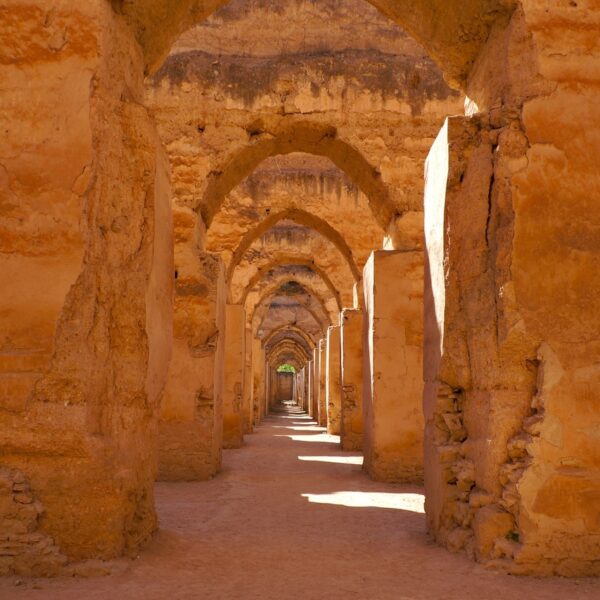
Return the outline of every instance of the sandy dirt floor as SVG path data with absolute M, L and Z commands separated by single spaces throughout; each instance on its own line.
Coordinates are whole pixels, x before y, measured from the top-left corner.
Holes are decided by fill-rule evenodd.
M 126 561 L 115 574 L 103 577 L 36 580 L 12 577 L 0 580 L 0 599 L 112 599 L 191 599 L 416 600 L 490 599 L 545 600 L 600 599 L 600 581 L 512 577 L 487 570 L 460 555 L 453 555 L 432 543 L 425 533 L 422 488 L 371 482 L 362 472 L 360 455 L 339 451 L 337 438 L 327 434 L 306 416 L 290 412 L 270 416 L 247 440 L 243 449 L 225 451 L 223 472 L 212 481 L 193 483 L 158 483 L 155 490 L 161 530 L 135 561 Z

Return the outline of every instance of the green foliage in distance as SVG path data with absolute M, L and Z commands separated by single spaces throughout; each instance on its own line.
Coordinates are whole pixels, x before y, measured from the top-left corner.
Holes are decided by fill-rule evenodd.
M 287 363 L 281 365 L 277 368 L 277 372 L 280 373 L 295 373 L 296 371 L 292 364 L 288 364 Z

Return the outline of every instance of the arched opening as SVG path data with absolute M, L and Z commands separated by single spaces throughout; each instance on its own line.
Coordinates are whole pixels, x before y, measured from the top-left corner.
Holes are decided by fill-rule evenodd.
M 539 3 L 498 0 L 433 0 L 418 3 L 376 0 L 359 6 L 374 6 L 421 43 L 447 79 L 467 93 L 466 116 L 452 117 L 462 99 L 443 84 L 441 71 L 404 34 L 393 37 L 382 23 L 355 4 L 323 20 L 321 3 L 277 9 L 261 0 L 236 21 L 236 4 L 213 0 L 117 0 L 79 4 L 15 0 L 0 15 L 8 35 L 0 66 L 8 126 L 0 143 L 0 182 L 3 186 L 0 411 L 0 531 L 18 531 L 3 562 L 12 573 L 51 575 L 78 572 L 76 561 L 136 554 L 158 526 L 153 504 L 157 442 L 160 478 L 192 480 L 212 478 L 222 466 L 223 397 L 240 408 L 228 426 L 250 431 L 265 415 L 270 375 L 283 360 L 296 367 L 296 389 L 314 420 L 330 429 L 337 412 L 367 399 L 364 423 L 365 467 L 375 478 L 392 479 L 404 468 L 408 448 L 423 448 L 416 433 L 402 428 L 422 412 L 414 404 L 424 348 L 427 362 L 424 401 L 428 526 L 437 541 L 489 565 L 521 574 L 597 574 L 597 407 L 590 399 L 598 374 L 598 276 L 593 176 L 599 151 L 597 29 L 594 7 L 574 2 L 540 8 Z M 314 247 L 264 255 L 253 266 L 249 221 L 263 222 L 243 200 L 236 209 L 247 214 L 223 250 L 207 245 L 207 232 L 225 205 L 252 197 L 252 177 L 267 164 L 298 162 L 298 152 L 326 158 L 345 171 L 370 204 L 377 228 L 385 233 L 384 247 L 359 260 L 358 228 L 343 230 L 317 210 L 311 221 L 345 257 L 351 275 L 338 277 Z M 157 73 L 176 37 L 227 4 L 229 9 L 214 19 L 234 24 L 220 44 L 214 35 L 198 50 L 194 31 Z M 298 267 L 314 273 L 320 287 L 291 297 L 264 283 Z M 391 582 L 379 566 L 358 562 L 354 539 L 344 547 L 351 577 L 368 570 Z M 345 379 L 351 349 L 363 351 L 366 387 Z M 230 275 L 247 270 L 234 295 L 229 297 L 226 267 L 241 239 L 246 246 Z M 315 330 L 304 339 L 290 313 L 307 314 Z M 285 52 L 264 52 L 275 33 L 286 39 Z M 309 442 L 288 431 L 279 449 Z M 290 483 L 296 498 L 312 504 L 315 495 Z M 355 579 L 366 598 L 379 593 L 364 580 Z M 348 324 L 362 313 L 362 338 Z M 283 28 L 293 10 L 303 18 Z M 321 556 L 317 543 L 302 556 Z M 240 34 L 252 18 L 261 26 Z M 369 528 L 355 530 L 376 541 Z M 420 327 L 424 302 L 427 326 Z
M 353 258 L 352 251 L 343 237 L 327 223 L 318 217 L 304 211 L 297 209 L 290 209 L 269 216 L 265 219 L 253 230 L 248 232 L 241 240 L 233 255 L 228 268 L 228 280 L 230 280 L 235 269 L 241 260 L 245 252 L 249 249 L 253 242 L 279 222 L 286 220 L 294 222 L 316 231 L 324 236 L 334 244 L 348 263 L 356 281 L 360 276 L 358 270 Z

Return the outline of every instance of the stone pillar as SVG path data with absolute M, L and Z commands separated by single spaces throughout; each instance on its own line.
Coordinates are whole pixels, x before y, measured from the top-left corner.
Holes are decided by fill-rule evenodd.
M 253 431 L 254 419 L 254 406 L 253 393 L 254 391 L 252 378 L 253 360 L 252 352 L 253 348 L 251 328 L 245 328 L 245 342 L 244 346 L 245 352 L 244 359 L 243 390 L 243 413 L 244 417 L 243 421 L 244 427 L 243 434 L 250 433 Z
M 305 373 L 304 382 L 304 389 L 305 401 L 303 410 L 308 414 L 311 398 L 310 399 L 311 385 L 311 377 L 310 373 L 311 367 L 311 361 L 309 360 L 304 368 Z
M 598 281 L 597 271 L 585 265 L 592 255 L 586 222 L 588 200 L 578 192 L 578 170 L 571 161 L 593 154 L 572 149 L 569 141 L 559 141 L 562 99 L 553 106 L 545 100 L 530 103 L 521 122 L 510 114 L 494 116 L 495 130 L 487 117 L 447 119 L 431 150 L 426 165 L 425 227 L 427 251 L 425 321 L 426 506 L 428 527 L 434 538 L 453 550 L 464 548 L 482 562 L 498 560 L 514 573 L 569 574 L 599 573 L 591 558 L 600 551 L 597 520 L 600 485 L 598 481 L 598 437 L 587 424 L 598 421 L 598 402 L 591 401 L 598 379 L 597 368 L 600 346 L 588 336 L 598 322 L 598 294 L 587 294 Z M 561 168 L 554 170 L 556 156 Z
M 62 559 L 112 558 L 127 552 L 136 553 L 157 527 L 152 495 L 156 469 L 157 416 L 171 352 L 173 247 L 168 165 L 152 119 L 144 107 L 143 58 L 135 38 L 106 1 L 90 0 L 77 6 L 34 0 L 2 3 L 2 28 L 11 28 L 0 63 L 0 102 L 4 126 L 0 138 L 2 209 L 0 240 L 0 447 L 2 464 L 8 471 L 7 480 L 29 488 L 35 501 L 22 510 L 32 517 L 21 544 L 15 542 L 10 557 L 3 557 L 1 565 L 25 574 L 55 575 Z M 13 501 L 0 500 L 0 532 L 9 532 Z
M 312 359 L 307 362 L 307 364 L 305 368 L 306 372 L 306 395 L 305 410 L 310 416 L 312 402 L 312 398 L 313 390 L 312 391 L 313 383 L 313 363 Z
M 361 310 L 355 309 L 343 309 L 341 323 L 341 376 L 342 398 L 340 437 L 342 450 L 357 451 L 363 450 L 363 405 L 362 401 L 363 345 L 363 314 Z
M 272 385 L 272 391 L 270 405 L 271 409 L 275 407 L 279 402 L 279 394 L 280 390 L 278 373 L 275 367 L 271 365 L 270 368 L 271 377 Z
M 176 247 L 176 262 L 177 276 L 175 288 L 173 350 L 159 420 L 158 479 L 165 481 L 208 479 L 216 474 L 221 464 L 223 380 L 224 356 L 225 299 L 226 295 L 223 263 L 217 255 L 197 252 L 193 243 L 180 243 Z M 191 216 L 178 213 L 176 220 L 179 241 L 184 238 L 184 225 Z
M 386 481 L 421 481 L 423 476 L 423 455 L 422 372 L 423 256 L 421 251 L 381 251 L 372 253 L 364 269 L 363 279 L 365 291 L 363 380 L 364 420 L 364 467 L 373 478 Z
M 233 305 L 227 304 L 226 308 L 225 343 L 225 379 L 223 405 L 223 447 L 228 449 L 241 447 L 243 443 L 244 415 L 242 404 L 245 348 L 245 311 L 243 305 Z
M 319 389 L 318 403 L 318 410 L 317 417 L 319 426 L 323 427 L 327 427 L 327 415 L 326 392 L 326 375 L 327 371 L 326 350 L 326 339 L 320 339 L 318 345 L 319 370 L 318 391 Z
M 310 415 L 314 420 L 318 422 L 318 413 L 319 391 L 319 365 L 320 367 L 319 357 L 318 342 L 316 346 L 313 350 L 312 371 L 312 398 Z
M 253 403 L 254 425 L 258 425 L 264 417 L 265 411 L 265 396 L 266 392 L 265 369 L 265 357 L 261 342 L 258 338 L 252 337 L 252 376 L 253 398 Z
M 340 341 L 340 326 L 333 326 L 328 328 L 326 343 L 326 395 L 327 417 L 327 430 L 329 434 L 336 435 L 340 435 L 341 419 L 341 370 Z

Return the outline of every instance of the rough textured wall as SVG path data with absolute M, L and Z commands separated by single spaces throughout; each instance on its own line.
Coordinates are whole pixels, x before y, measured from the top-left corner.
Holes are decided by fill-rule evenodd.
M 341 370 L 340 325 L 329 327 L 327 331 L 326 344 L 326 361 L 327 365 L 326 380 L 327 429 L 328 433 L 334 435 L 340 435 L 342 402 L 341 393 Z
M 347 143 L 381 174 L 381 181 L 389 186 L 391 214 L 396 206 L 400 210 L 421 208 L 422 166 L 428 147 L 445 114 L 462 111 L 461 97 L 446 86 L 440 72 L 419 47 L 397 27 L 361 3 L 351 2 L 352 9 L 336 5 L 336 19 L 356 24 L 359 14 L 367 27 L 357 28 L 352 37 L 331 39 L 326 19 L 315 17 L 320 11 L 333 9 L 308 2 L 293 5 L 293 18 L 288 19 L 284 36 L 276 21 L 262 19 L 261 33 L 265 43 L 246 42 L 247 25 L 261 14 L 261 7 L 232 5 L 222 21 L 219 16 L 185 35 L 147 87 L 147 98 L 155 113 L 173 168 L 174 191 L 176 200 L 201 209 L 208 225 L 218 211 L 216 205 L 269 154 L 273 137 L 303 123 L 323 130 L 326 135 Z M 321 154 L 331 153 L 360 188 L 367 191 L 373 187 L 353 161 L 343 144 L 333 145 L 293 135 L 279 154 L 312 146 Z M 321 38 L 321 45 L 307 43 L 302 47 L 290 40 L 305 35 L 309 23 L 313 39 Z M 212 198 L 211 187 L 214 179 L 228 182 L 219 188 L 220 198 Z M 285 41 L 285 51 L 280 52 L 274 38 Z M 247 157 L 231 162 L 241 152 Z M 283 3 L 284 12 L 295 3 Z
M 243 395 L 243 371 L 245 360 L 245 335 L 246 317 L 243 305 L 226 304 L 224 376 L 223 407 L 223 448 L 239 448 L 243 443 L 244 424 L 243 426 L 244 414 L 242 403 Z
M 46 572 L 31 556 L 45 549 L 36 542 L 37 533 L 49 536 L 68 558 L 108 557 L 136 551 L 155 529 L 152 486 L 155 472 L 155 412 L 164 383 L 170 348 L 161 344 L 168 337 L 171 288 L 168 170 L 152 122 L 143 106 L 143 56 L 129 32 L 105 2 L 91 2 L 75 9 L 71 2 L 42 2 L 12 2 L 0 15 L 2 29 L 8 33 L 1 48 L 3 137 L 0 143 L 0 178 L 2 189 L 2 279 L 1 338 L 0 463 L 21 472 L 44 515 L 30 522 L 36 527 L 29 549 L 15 554 L 8 570 Z
M 169 366 L 169 374 L 160 413 L 158 458 L 159 462 L 158 478 L 162 480 L 184 480 L 205 479 L 214 476 L 221 464 L 225 311 L 226 294 L 223 264 L 217 255 L 201 251 L 204 232 L 195 213 L 180 209 L 174 212 L 175 235 L 176 241 L 173 347 L 173 354 Z
M 344 172 L 327 158 L 301 153 L 292 153 L 286 156 L 278 156 L 267 159 L 227 196 L 219 213 L 215 216 L 207 233 L 206 245 L 209 250 L 219 249 L 226 263 L 239 260 L 240 246 L 244 247 L 257 236 L 285 219 L 309 227 L 332 238 L 342 238 L 358 268 L 362 269 L 372 248 L 381 246 L 385 232 L 373 218 L 368 199 Z
M 427 47 L 428 52 L 436 59 L 453 81 L 463 82 L 471 69 L 473 63 L 488 39 L 490 29 L 497 23 L 505 23 L 516 3 L 514 0 L 433 0 L 415 5 L 400 3 L 395 0 L 367 0 L 385 15 L 401 25 Z M 202 21 L 220 7 L 226 4 L 226 0 L 183 0 L 173 7 L 168 0 L 135 0 L 126 3 L 119 0 L 113 0 L 113 7 L 127 18 L 145 51 L 146 63 L 148 71 L 155 69 L 180 33 L 194 24 Z M 344 25 L 353 22 L 359 26 L 366 22 L 375 36 L 381 38 L 382 28 L 377 26 L 382 16 L 366 4 L 359 5 L 361 19 L 357 19 L 355 2 L 290 2 L 285 5 L 275 1 L 257 0 L 251 5 L 261 11 L 254 19 L 262 25 L 269 16 L 274 22 L 278 30 L 284 30 L 300 5 L 307 20 L 319 25 L 329 21 L 328 17 L 331 12 L 344 10 Z M 339 43 L 344 44 L 346 40 L 343 35 L 335 37 Z M 304 45 L 307 35 L 295 39 Z M 273 11 L 279 18 L 273 19 Z M 227 19 L 228 12 L 222 13 Z
M 423 259 L 421 251 L 389 251 L 379 250 L 373 252 L 363 271 L 364 302 L 363 335 L 363 434 L 364 468 L 374 479 L 396 482 L 420 482 L 423 478 L 423 438 L 424 422 L 422 408 L 423 383 L 422 379 L 423 357 Z
M 449 412 L 450 435 L 462 451 L 445 453 L 441 460 L 456 465 L 455 479 L 443 473 L 433 485 L 448 480 L 459 488 L 458 499 L 431 512 L 433 530 L 453 548 L 465 547 L 479 558 L 519 573 L 598 574 L 600 533 L 594 511 L 600 497 L 598 441 L 593 424 L 598 421 L 598 409 L 591 400 L 598 381 L 596 329 L 599 298 L 589 292 L 599 286 L 593 265 L 599 250 L 594 232 L 600 219 L 596 207 L 589 204 L 589 192 L 598 176 L 592 164 L 599 125 L 597 112 L 590 108 L 598 103 L 597 70 L 598 9 L 591 4 L 571 3 L 544 10 L 535 2 L 523 2 L 506 30 L 494 32 L 471 77 L 469 87 L 492 108 L 480 119 L 451 128 L 452 152 L 446 194 L 446 217 L 455 233 L 443 242 L 448 273 L 443 346 L 445 353 L 438 374 L 437 409 L 438 418 Z M 468 223 L 461 207 L 466 197 L 475 200 Z M 427 494 L 435 504 L 443 494 Z
M 341 420 L 340 430 L 341 446 L 343 450 L 360 451 L 363 447 L 363 413 L 362 390 L 363 382 L 362 378 L 363 368 L 363 314 L 361 310 L 353 309 L 344 309 L 341 314 L 340 322 L 341 326 L 341 385 L 342 389 Z
M 294 395 L 294 374 L 290 373 L 277 373 L 277 384 L 276 399 L 279 401 L 288 401 L 293 399 Z

